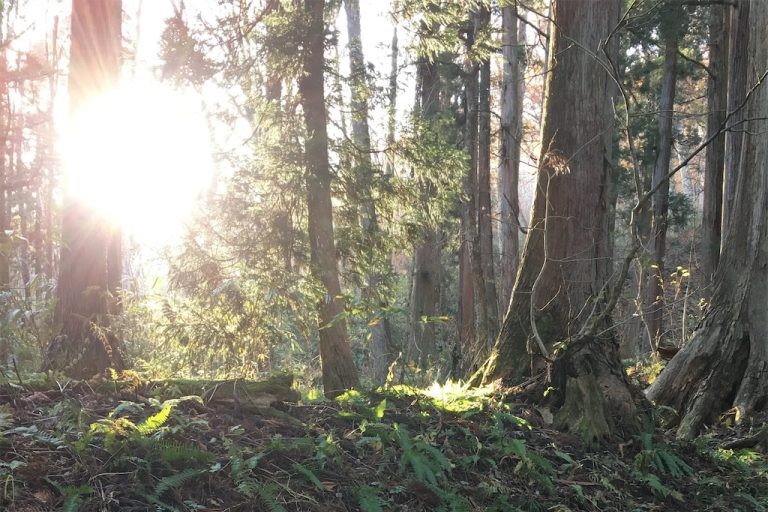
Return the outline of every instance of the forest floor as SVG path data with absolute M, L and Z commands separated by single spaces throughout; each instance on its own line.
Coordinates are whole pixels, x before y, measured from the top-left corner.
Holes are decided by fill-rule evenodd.
M 332 401 L 310 395 L 295 403 L 256 404 L 235 396 L 232 400 L 185 396 L 166 385 L 121 378 L 113 383 L 105 380 L 51 385 L 6 384 L 0 388 L 0 511 L 25 512 L 57 510 L 74 511 L 380 511 L 384 510 L 505 511 L 663 511 L 672 510 L 755 511 L 768 509 L 768 470 L 765 455 L 749 449 L 733 450 L 721 448 L 728 440 L 749 434 L 745 426 L 735 430 L 722 425 L 689 444 L 678 444 L 662 433 L 642 436 L 624 445 L 587 451 L 576 438 L 549 428 L 546 412 L 491 390 L 466 391 L 451 385 L 424 390 L 402 387 L 366 394 L 352 392 Z

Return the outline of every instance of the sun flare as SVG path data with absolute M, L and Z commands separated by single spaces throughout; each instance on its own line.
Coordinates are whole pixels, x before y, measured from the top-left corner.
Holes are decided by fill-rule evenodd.
M 121 85 L 110 92 L 94 99 L 73 115 L 62 139 L 66 173 L 65 185 L 70 196 L 91 206 L 139 241 L 152 244 L 163 244 L 178 236 L 193 210 L 198 197 L 210 182 L 213 172 L 209 132 L 199 96 L 191 92 L 175 90 L 153 82 L 138 83 L 132 82 Z

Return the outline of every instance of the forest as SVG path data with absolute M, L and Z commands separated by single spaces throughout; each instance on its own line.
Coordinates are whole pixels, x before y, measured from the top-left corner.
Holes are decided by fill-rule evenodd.
M 0 0 L 0 511 L 571 511 L 768 511 L 768 0 Z

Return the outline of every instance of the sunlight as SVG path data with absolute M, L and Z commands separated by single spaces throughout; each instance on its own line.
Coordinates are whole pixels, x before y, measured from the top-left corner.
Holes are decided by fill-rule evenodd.
M 62 140 L 66 172 L 66 188 L 72 196 L 88 204 L 120 226 L 138 242 L 153 245 L 162 245 L 179 238 L 198 198 L 212 178 L 213 168 L 208 129 L 199 96 L 189 91 L 174 90 L 155 82 L 131 82 L 95 99 L 73 116 Z

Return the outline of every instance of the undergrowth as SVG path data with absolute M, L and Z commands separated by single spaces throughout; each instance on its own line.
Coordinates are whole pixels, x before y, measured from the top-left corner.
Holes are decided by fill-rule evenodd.
M 678 445 L 659 435 L 643 434 L 620 451 L 585 452 L 576 439 L 552 430 L 534 408 L 497 397 L 489 388 L 468 392 L 459 385 L 418 389 L 403 386 L 369 393 L 350 392 L 332 402 L 315 395 L 302 404 L 281 404 L 278 409 L 250 410 L 229 405 L 207 403 L 195 396 L 162 399 L 140 389 L 109 393 L 93 393 L 83 386 L 46 391 L 5 393 L 0 410 L 0 440 L 4 449 L 0 465 L 0 507 L 4 510 L 60 510 L 75 511 L 130 510 L 190 511 L 202 510 L 267 511 L 328 510 L 544 511 L 609 510 L 765 510 L 768 497 L 768 475 L 764 455 L 754 451 L 719 450 L 717 438 L 701 438 L 694 444 Z

